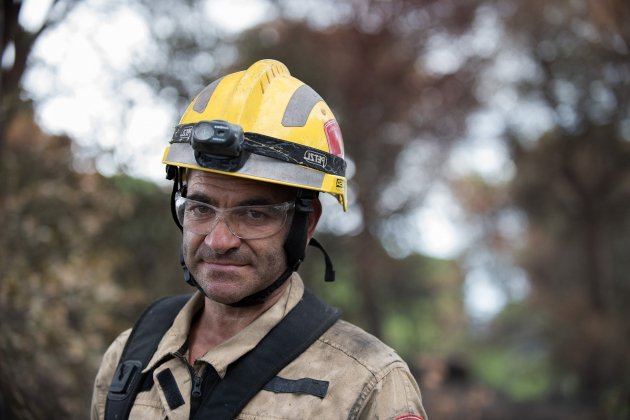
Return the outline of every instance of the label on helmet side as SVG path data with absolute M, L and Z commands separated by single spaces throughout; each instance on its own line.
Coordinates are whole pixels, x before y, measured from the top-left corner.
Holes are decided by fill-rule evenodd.
M 319 166 L 323 168 L 325 168 L 327 164 L 327 157 L 324 155 L 311 150 L 309 150 L 305 152 L 304 156 L 304 160 L 311 163 L 311 164 Z
M 186 124 L 184 125 L 178 125 L 175 129 L 173 136 L 170 143 L 190 143 L 192 136 L 194 124 Z
M 285 162 L 296 164 L 337 176 L 345 176 L 346 167 L 346 163 L 342 157 L 317 149 L 312 148 L 298 143 L 290 142 L 254 133 L 245 133 L 244 150 L 251 153 L 276 159 Z

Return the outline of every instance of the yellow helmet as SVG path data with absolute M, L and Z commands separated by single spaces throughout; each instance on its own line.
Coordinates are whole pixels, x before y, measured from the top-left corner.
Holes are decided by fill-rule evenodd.
M 335 196 L 345 211 L 347 207 L 347 181 L 345 175 L 344 145 L 340 129 L 331 110 L 319 95 L 310 87 L 292 76 L 285 65 L 276 60 L 262 60 L 255 63 L 245 71 L 236 72 L 213 82 L 199 93 L 185 111 L 163 156 L 163 163 L 176 167 L 208 171 L 329 193 Z

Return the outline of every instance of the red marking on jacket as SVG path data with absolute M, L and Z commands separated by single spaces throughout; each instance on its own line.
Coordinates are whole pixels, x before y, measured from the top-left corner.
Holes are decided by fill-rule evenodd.
M 404 414 L 395 418 L 394 420 L 424 420 L 423 417 L 415 414 Z

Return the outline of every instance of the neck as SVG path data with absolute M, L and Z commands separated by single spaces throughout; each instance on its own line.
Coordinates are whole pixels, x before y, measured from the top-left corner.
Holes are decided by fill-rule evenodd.
M 227 305 L 216 302 L 207 297 L 204 298 L 204 307 L 201 313 L 194 322 L 191 329 L 189 340 L 189 358 L 192 363 L 207 352 L 233 337 L 253 322 L 278 301 L 290 283 L 286 282 L 269 296 L 263 303 L 251 306 L 237 307 Z

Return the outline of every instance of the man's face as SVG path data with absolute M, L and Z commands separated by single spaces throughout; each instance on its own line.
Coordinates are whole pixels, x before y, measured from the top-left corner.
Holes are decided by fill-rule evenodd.
M 277 279 L 287 266 L 283 245 L 290 225 L 290 217 L 283 228 L 277 233 L 269 237 L 260 239 L 241 239 L 232 234 L 224 222 L 220 221 L 208 235 L 195 234 L 184 227 L 183 238 L 183 253 L 188 268 L 208 297 L 220 303 L 228 304 L 236 302 L 253 293 L 263 289 Z M 187 182 L 187 197 L 194 200 L 204 202 L 219 208 L 226 208 L 245 205 L 266 204 L 275 204 L 295 200 L 295 189 L 246 179 L 201 171 L 192 171 Z

